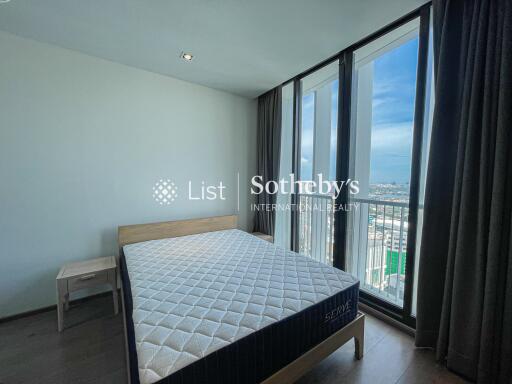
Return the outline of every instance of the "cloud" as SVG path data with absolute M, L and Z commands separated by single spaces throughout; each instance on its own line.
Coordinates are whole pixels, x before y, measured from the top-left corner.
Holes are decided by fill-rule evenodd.
M 309 109 L 313 110 L 314 106 L 314 99 L 315 101 L 314 93 L 312 92 L 310 92 L 302 96 L 302 106 L 303 110 Z
M 371 146 L 372 151 L 384 151 L 393 153 L 410 154 L 412 146 L 412 136 L 413 124 L 412 120 L 407 122 L 394 124 L 377 124 L 372 127 Z

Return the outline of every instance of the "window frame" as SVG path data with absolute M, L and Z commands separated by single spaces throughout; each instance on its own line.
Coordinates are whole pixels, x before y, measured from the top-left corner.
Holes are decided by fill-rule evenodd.
M 297 180 L 300 180 L 301 122 L 302 79 L 326 66 L 338 61 L 339 69 L 337 139 L 336 180 L 345 180 L 349 177 L 351 108 L 354 52 L 358 49 L 391 32 L 395 29 L 417 18 L 420 22 L 415 107 L 413 126 L 413 137 L 408 228 L 412 235 L 408 237 L 405 276 L 404 305 L 400 307 L 395 305 L 364 291 L 360 291 L 360 302 L 389 316 L 413 328 L 416 326 L 416 320 L 412 313 L 412 307 L 414 280 L 414 264 L 416 260 L 416 239 L 421 171 L 422 140 L 424 131 L 426 87 L 430 31 L 431 1 L 358 42 L 283 83 L 282 87 L 293 81 L 293 135 L 292 170 Z M 336 210 L 335 215 L 333 262 L 334 267 L 344 270 L 346 264 L 348 217 L 344 211 Z M 299 247 L 298 224 L 299 216 L 295 209 L 291 211 L 291 249 L 297 251 Z M 344 204 L 348 202 L 348 192 L 345 187 L 336 199 L 336 204 Z M 298 202 L 296 190 L 291 197 L 292 206 Z

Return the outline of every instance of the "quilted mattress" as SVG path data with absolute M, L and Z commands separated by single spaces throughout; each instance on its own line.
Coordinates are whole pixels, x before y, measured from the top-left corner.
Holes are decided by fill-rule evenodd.
M 181 237 L 143 242 L 124 246 L 121 261 L 132 383 L 259 383 L 356 318 L 359 281 L 349 274 L 277 246 L 239 230 L 225 230 Z

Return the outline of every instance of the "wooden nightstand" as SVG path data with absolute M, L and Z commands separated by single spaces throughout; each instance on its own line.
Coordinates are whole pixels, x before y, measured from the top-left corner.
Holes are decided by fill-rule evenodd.
M 110 256 L 78 262 L 68 263 L 62 267 L 56 279 L 57 291 L 58 332 L 62 331 L 63 327 L 63 312 L 69 308 L 69 294 L 74 291 L 105 284 L 109 284 L 112 288 L 115 314 L 118 313 L 117 276 L 117 268 L 115 256 Z
M 273 236 L 258 232 L 253 232 L 252 235 L 253 235 L 267 241 L 271 243 L 273 243 Z

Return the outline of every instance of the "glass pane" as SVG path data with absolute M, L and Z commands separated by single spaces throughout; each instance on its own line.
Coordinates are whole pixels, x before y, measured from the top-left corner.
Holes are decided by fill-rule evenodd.
M 301 159 L 300 174 L 301 180 L 313 180 L 313 146 L 315 119 L 315 92 L 310 91 L 302 96 L 301 115 Z
M 336 177 L 336 163 L 338 103 L 339 63 L 336 61 L 301 79 L 301 115 L 300 178 L 302 190 L 299 194 L 299 203 L 300 207 L 298 227 L 299 243 L 299 252 L 319 261 L 332 265 L 333 261 L 334 211 L 334 190 L 332 186 Z M 319 186 L 322 181 L 323 189 Z
M 403 302 L 408 231 L 409 199 L 413 129 L 419 34 L 418 36 L 419 20 L 413 20 L 354 52 L 353 81 L 351 119 L 350 178 L 359 181 L 359 194 L 350 197 L 352 203 L 356 203 L 357 209 L 349 213 L 347 269 L 361 279 L 361 289 L 402 307 Z
M 416 316 L 417 302 L 417 282 L 420 258 L 421 238 L 423 224 L 424 202 L 426 180 L 426 176 L 430 147 L 430 142 L 435 100 L 434 85 L 433 52 L 433 35 L 431 26 L 429 37 L 429 43 L 428 62 L 426 84 L 424 129 L 422 143 L 420 174 L 419 202 L 416 241 L 415 264 L 414 273 L 413 294 L 411 311 L 413 316 Z
M 279 179 L 283 179 L 287 180 L 292 172 L 293 140 L 293 98 L 294 88 L 293 81 L 282 88 L 282 110 L 281 145 Z M 287 249 L 291 249 L 291 210 L 286 208 L 291 204 L 291 196 L 287 189 L 284 194 L 279 190 L 276 201 L 277 205 L 276 214 L 276 220 L 274 236 L 274 243 Z

